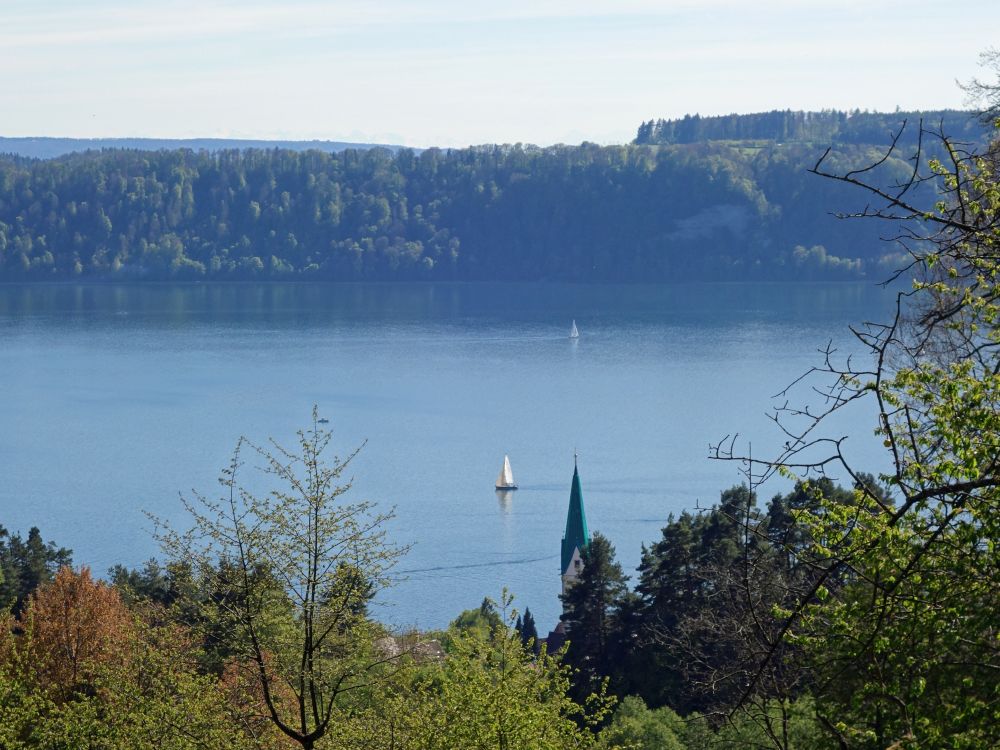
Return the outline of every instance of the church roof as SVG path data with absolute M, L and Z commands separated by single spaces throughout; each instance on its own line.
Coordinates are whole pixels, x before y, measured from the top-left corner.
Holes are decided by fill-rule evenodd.
M 561 557 L 561 570 L 564 574 L 572 561 L 574 549 L 584 550 L 590 542 L 590 537 L 583 502 L 582 491 L 578 471 L 575 465 L 567 518 L 566 529 L 562 540 Z

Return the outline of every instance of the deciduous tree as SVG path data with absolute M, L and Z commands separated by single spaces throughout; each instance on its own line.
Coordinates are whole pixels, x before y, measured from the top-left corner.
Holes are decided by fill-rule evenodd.
M 513 625 L 515 614 L 511 608 L 512 600 L 505 592 L 499 607 L 500 625 L 489 638 L 482 638 L 474 632 L 461 632 L 452 641 L 447 658 L 418 674 L 407 691 L 397 695 L 395 706 L 397 747 L 415 750 L 493 750 L 565 750 L 596 747 L 596 731 L 613 702 L 600 688 L 579 704 L 569 697 L 571 669 L 542 649 L 537 656 L 525 648 Z
M 77 691 L 93 690 L 96 676 L 103 666 L 122 658 L 124 649 L 134 625 L 134 617 L 123 604 L 116 590 L 103 582 L 92 580 L 88 567 L 83 566 L 78 573 L 67 567 L 60 568 L 53 581 L 40 587 L 30 598 L 21 622 L 34 676 L 38 684 L 62 699 Z
M 819 573 L 805 578 L 795 603 L 784 613 L 779 635 L 802 647 L 811 658 L 819 713 L 842 747 L 985 747 L 1000 734 L 998 633 L 1000 629 L 1000 556 L 1000 305 L 1000 175 L 994 152 L 978 155 L 920 123 L 911 178 L 891 188 L 878 179 L 878 166 L 844 172 L 828 169 L 826 156 L 815 165 L 814 173 L 866 192 L 872 202 L 853 216 L 891 222 L 910 263 L 898 273 L 915 279 L 911 290 L 898 293 L 895 317 L 854 329 L 871 356 L 840 362 L 832 350 L 810 376 L 827 398 L 825 411 L 785 405 L 775 414 L 788 439 L 785 451 L 774 460 L 741 457 L 755 483 L 778 472 L 813 478 L 838 469 L 851 477 L 856 487 L 852 501 L 822 497 L 815 508 L 793 514 L 808 536 L 800 556 Z M 875 486 L 846 459 L 842 436 L 823 433 L 831 414 L 869 404 L 874 428 L 884 441 L 889 469 L 883 475 L 889 494 Z M 924 161 L 927 141 L 935 141 L 942 158 Z M 766 671 L 766 658 L 751 676 L 749 691 Z M 727 446 L 717 455 L 733 457 Z M 829 585 L 839 575 L 845 585 Z
M 376 512 L 371 502 L 346 503 L 341 499 L 351 485 L 341 477 L 358 451 L 343 458 L 325 456 L 333 435 L 323 426 L 314 407 L 311 427 L 298 432 L 297 447 L 289 450 L 272 440 L 266 449 L 242 438 L 220 480 L 224 493 L 216 500 L 201 494 L 183 500 L 194 524 L 189 532 L 179 532 L 161 523 L 159 536 L 171 559 L 189 562 L 200 575 L 210 577 L 212 596 L 195 604 L 204 608 L 206 620 L 226 622 L 233 659 L 251 666 L 268 719 L 286 736 L 307 750 L 329 734 L 347 695 L 376 681 L 392 658 L 374 645 L 381 628 L 365 617 L 365 607 L 372 594 L 389 583 L 388 572 L 402 551 L 387 543 L 385 525 L 390 515 Z M 275 482 L 266 494 L 251 488 L 242 480 L 246 453 L 263 462 L 254 487 L 264 478 Z M 284 698 L 289 689 L 295 699 Z

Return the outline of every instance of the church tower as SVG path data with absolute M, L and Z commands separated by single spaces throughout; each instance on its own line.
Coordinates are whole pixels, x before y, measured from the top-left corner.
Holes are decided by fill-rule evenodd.
M 561 578 L 563 595 L 579 579 L 583 569 L 582 553 L 590 544 L 590 536 L 584 509 L 581 484 L 574 454 L 574 468 L 566 526 L 561 545 Z M 566 623 L 561 619 L 544 641 L 550 653 L 555 653 L 566 641 Z
M 562 539 L 561 560 L 562 593 L 565 594 L 569 586 L 576 582 L 582 569 L 582 551 L 590 544 L 590 537 L 584 507 L 580 480 L 574 455 L 574 470 L 565 532 Z

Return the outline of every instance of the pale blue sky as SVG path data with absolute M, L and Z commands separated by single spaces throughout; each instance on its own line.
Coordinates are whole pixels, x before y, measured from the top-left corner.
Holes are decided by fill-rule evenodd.
M 648 118 L 783 109 L 860 108 L 888 110 L 963 106 L 963 95 L 954 82 L 977 74 L 978 52 L 1000 43 L 1000 0 L 851 0 L 616 0 L 502 0 L 498 2 L 443 0 L 290 0 L 286 1 L 0 0 L 0 69 L 3 80 L 0 135 L 197 137 L 310 138 L 450 146 L 492 142 L 623 142 L 631 139 L 639 122 Z

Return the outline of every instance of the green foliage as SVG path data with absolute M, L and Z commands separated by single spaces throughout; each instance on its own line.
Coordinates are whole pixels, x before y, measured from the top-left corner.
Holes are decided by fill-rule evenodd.
M 186 565 L 162 567 L 154 558 L 146 562 L 141 570 L 137 569 L 133 570 L 121 565 L 115 565 L 109 571 L 108 578 L 121 594 L 124 601 L 131 603 L 142 601 L 165 606 L 171 605 L 178 599 L 181 582 L 190 579 L 190 566 Z
M 192 530 L 183 533 L 159 523 L 161 543 L 177 565 L 190 565 L 198 584 L 186 594 L 186 602 L 238 683 L 257 697 L 247 708 L 253 716 L 266 716 L 272 725 L 291 740 L 310 750 L 336 725 L 348 693 L 362 693 L 383 677 L 393 658 L 378 646 L 383 629 L 367 617 L 366 607 L 375 590 L 388 584 L 388 571 L 403 551 L 386 543 L 384 525 L 389 515 L 374 513 L 372 503 L 344 503 L 340 498 L 351 486 L 339 478 L 358 451 L 343 459 L 324 455 L 333 435 L 322 427 L 315 407 L 310 428 L 299 431 L 296 449 L 287 449 L 272 441 L 268 450 L 242 439 L 220 481 L 224 494 L 216 500 L 199 494 L 184 503 L 193 520 Z M 243 449 L 249 447 L 263 463 L 263 473 L 274 481 L 266 495 L 251 491 L 242 483 Z
M 513 628 L 515 613 L 510 609 L 511 599 L 505 594 L 500 607 L 501 625 L 490 639 L 484 640 L 471 633 L 461 633 L 454 640 L 447 659 L 417 673 L 407 688 L 396 693 L 387 714 L 393 718 L 397 747 L 418 750 L 486 750 L 491 747 L 512 750 L 564 750 L 596 747 L 596 729 L 614 703 L 599 690 L 581 706 L 568 697 L 571 671 L 543 649 L 537 655 L 525 648 L 517 631 Z
M 196 674 L 189 644 L 175 629 L 152 627 L 142 624 L 119 645 L 119 659 L 99 665 L 93 689 L 66 697 L 46 689 L 34 678 L 28 642 L 0 650 L 0 746 L 8 750 L 73 750 L 77 748 L 100 748 L 104 750 L 192 750 L 209 747 L 225 750 L 254 747 L 263 748 L 234 718 L 215 679 Z M 17 636 L 22 641 L 31 635 Z
M 568 641 L 567 660 L 580 671 L 580 681 L 587 693 L 605 677 L 613 674 L 613 665 L 620 662 L 623 649 L 621 619 L 620 615 L 626 599 L 627 579 L 619 563 L 615 562 L 615 551 L 608 539 L 598 532 L 593 534 L 590 542 L 581 554 L 583 566 L 578 579 L 561 597 L 564 605 L 564 612 L 561 618 L 565 624 Z
M 27 539 L 22 539 L 19 534 L 11 534 L 4 527 L 0 525 L 0 610 L 11 608 L 16 615 L 22 610 L 28 597 L 38 586 L 51 580 L 60 567 L 72 565 L 71 550 L 55 546 L 54 542 L 44 543 L 38 528 L 32 527 L 29 531 Z
M 982 139 L 982 128 L 964 111 L 947 110 L 932 112 L 900 112 L 888 113 L 828 110 L 820 112 L 774 110 L 769 112 L 740 115 L 707 116 L 689 115 L 677 120 L 651 120 L 640 125 L 635 143 L 644 144 L 679 144 L 713 140 L 762 142 L 801 142 L 821 144 L 880 144 L 886 142 L 888 135 L 897 130 L 904 119 L 914 121 L 923 117 L 929 122 L 942 122 L 952 136 L 962 140 L 975 141 Z
M 762 748 L 775 747 L 790 750 L 835 750 L 838 746 L 836 740 L 817 719 L 813 699 L 807 695 L 793 701 L 772 700 L 752 709 L 739 711 L 716 731 L 711 746 L 723 748 Z
M 685 734 L 685 721 L 667 706 L 650 711 L 640 697 L 626 696 L 617 708 L 610 723 L 600 734 L 602 742 L 608 745 L 618 745 L 636 750 L 687 750 L 688 746 L 681 739 Z
M 449 624 L 446 642 L 450 644 L 455 638 L 466 635 L 483 640 L 488 640 L 493 637 L 493 633 L 502 628 L 502 620 L 494 602 L 487 597 L 477 609 L 464 610 Z
M 884 477 L 891 492 L 879 491 L 868 478 L 860 477 L 850 500 L 819 494 L 813 503 L 790 509 L 796 530 L 795 555 L 818 574 L 801 580 L 795 605 L 780 613 L 788 622 L 787 641 L 803 653 L 803 665 L 809 668 L 821 720 L 843 748 L 976 748 L 990 746 L 1000 734 L 997 633 L 1000 629 L 1000 557 L 996 553 L 1000 536 L 1000 273 L 995 249 L 1000 245 L 1000 177 L 996 152 L 973 156 L 943 138 L 947 158 L 920 168 L 915 179 L 936 186 L 933 204 L 925 205 L 907 191 L 889 192 L 856 176 L 817 170 L 862 189 L 886 204 L 867 215 L 904 224 L 893 233 L 906 236 L 916 282 L 911 293 L 900 296 L 899 313 L 885 325 L 870 325 L 858 334 L 873 356 L 871 367 L 825 367 L 836 383 L 828 389 L 830 411 L 813 417 L 809 430 L 844 405 L 870 398 L 878 413 L 876 432 L 882 437 L 892 468 Z M 789 453 L 773 464 L 781 468 L 805 465 L 799 453 L 817 445 L 794 435 Z M 850 470 L 839 451 L 832 459 Z
M 644 548 L 634 600 L 619 618 L 621 630 L 615 638 L 627 646 L 610 675 L 615 688 L 641 696 L 650 706 L 668 706 L 684 714 L 707 712 L 715 718 L 732 714 L 768 716 L 773 706 L 789 705 L 809 691 L 811 678 L 797 646 L 782 641 L 782 629 L 800 591 L 809 588 L 828 568 L 803 556 L 810 543 L 807 529 L 796 520 L 797 515 L 816 513 L 823 504 L 853 506 L 853 493 L 824 478 L 809 484 L 799 483 L 789 493 L 773 497 L 765 512 L 758 507 L 756 495 L 743 485 L 722 492 L 719 504 L 698 514 L 685 513 L 668 519 L 660 540 Z M 826 585 L 834 591 L 842 580 L 842 575 L 827 575 Z
M 743 524 L 760 518 L 755 496 L 743 485 L 723 492 L 718 506 L 696 516 L 686 512 L 676 519 L 670 516 L 659 541 L 644 550 L 636 590 L 640 600 L 634 620 L 635 636 L 629 640 L 636 643 L 630 687 L 654 706 L 667 704 L 683 712 L 734 706 L 744 686 L 736 683 L 734 665 L 744 658 L 751 645 L 736 637 L 742 628 L 746 614 L 740 588 L 749 575 L 778 582 L 784 574 L 779 556 L 769 554 L 759 573 L 745 568 Z M 783 502 L 777 497 L 771 506 Z
M 813 699 L 805 696 L 793 701 L 772 700 L 754 709 L 737 711 L 714 727 L 703 714 L 693 713 L 683 718 L 667 706 L 650 710 L 640 698 L 630 695 L 621 701 L 610 722 L 600 735 L 602 742 L 642 750 L 707 750 L 711 748 L 764 748 L 777 747 L 789 750 L 833 750 L 838 744 L 817 719 Z

